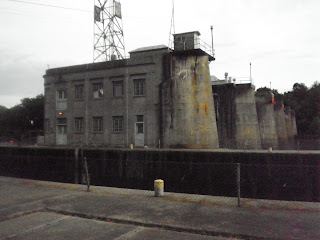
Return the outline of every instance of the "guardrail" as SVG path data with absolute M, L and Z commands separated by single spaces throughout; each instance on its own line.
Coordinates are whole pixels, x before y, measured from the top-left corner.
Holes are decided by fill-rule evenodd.
M 195 40 L 195 47 L 193 48 L 198 49 L 200 49 L 207 53 L 209 55 L 213 57 L 214 59 L 215 57 L 215 51 L 213 47 L 205 42 L 199 38 Z

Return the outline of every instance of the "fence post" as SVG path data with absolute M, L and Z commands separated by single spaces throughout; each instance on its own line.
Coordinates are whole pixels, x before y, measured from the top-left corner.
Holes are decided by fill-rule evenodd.
M 75 173 L 74 177 L 75 175 L 74 183 L 76 184 L 80 183 L 78 182 L 79 176 L 79 171 L 78 173 L 79 169 L 79 148 L 75 148 Z
M 238 203 L 238 207 L 240 207 L 241 195 L 241 186 L 240 181 L 241 183 L 240 172 L 241 174 L 240 169 L 240 163 L 237 163 L 237 193 Z
M 90 179 L 88 169 L 87 159 L 88 158 L 84 157 L 84 165 L 86 178 L 87 188 L 87 192 L 89 192 L 90 183 Z

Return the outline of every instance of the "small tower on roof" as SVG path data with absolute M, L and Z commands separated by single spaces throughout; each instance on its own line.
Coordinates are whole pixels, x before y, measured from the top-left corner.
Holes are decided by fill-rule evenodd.
M 182 33 L 178 34 L 174 34 L 174 51 L 177 53 L 183 54 L 202 55 L 208 55 L 210 61 L 215 60 L 213 47 L 206 43 L 200 39 L 200 35 L 201 35 L 199 31 L 193 31 L 191 32 Z

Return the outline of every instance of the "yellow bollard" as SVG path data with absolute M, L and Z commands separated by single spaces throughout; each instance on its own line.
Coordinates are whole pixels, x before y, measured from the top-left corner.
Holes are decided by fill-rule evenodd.
M 154 187 L 155 197 L 160 197 L 164 195 L 164 181 L 160 179 L 156 179 L 154 182 Z

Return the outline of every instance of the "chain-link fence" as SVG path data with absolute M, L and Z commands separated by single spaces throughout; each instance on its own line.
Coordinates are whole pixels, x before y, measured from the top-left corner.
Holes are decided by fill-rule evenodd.
M 320 168 L 318 155 L 312 155 L 312 159 L 308 159 L 308 155 L 298 155 L 295 160 L 290 154 L 288 158 L 280 159 L 281 155 L 276 155 L 272 153 L 265 155 L 255 155 L 254 158 L 265 158 L 261 161 L 249 159 L 250 153 L 245 155 L 238 153 L 233 154 L 221 152 L 212 153 L 208 152 L 168 151 L 141 150 L 137 151 L 123 150 L 105 150 L 51 149 L 29 152 L 19 148 L 6 148 L 10 151 L 3 151 L 0 147 L 0 174 L 7 176 L 72 183 L 89 183 L 95 185 L 121 188 L 125 191 L 129 189 L 153 190 L 154 179 L 162 179 L 165 183 L 165 191 L 170 192 L 196 194 L 215 196 L 294 201 L 320 202 Z

